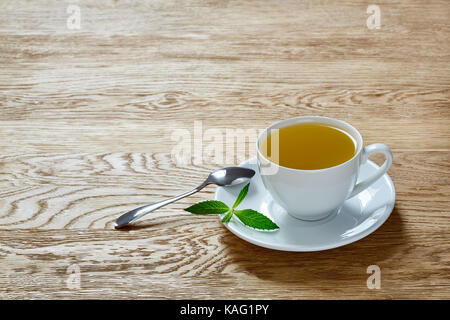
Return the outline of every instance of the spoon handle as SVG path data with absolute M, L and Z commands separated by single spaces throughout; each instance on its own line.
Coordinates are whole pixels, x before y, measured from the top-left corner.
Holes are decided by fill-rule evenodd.
M 115 229 L 121 228 L 151 212 L 168 204 L 188 196 L 193 194 L 201 190 L 205 186 L 202 185 L 189 191 L 173 197 L 165 200 L 163 200 L 147 205 L 134 209 L 120 216 L 115 222 Z

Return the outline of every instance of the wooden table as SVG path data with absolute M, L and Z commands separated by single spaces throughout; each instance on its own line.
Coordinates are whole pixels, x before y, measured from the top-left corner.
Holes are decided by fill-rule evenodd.
M 65 1 L 1 1 L 0 11 L 0 299 L 33 298 L 107 298 L 200 299 L 230 298 L 261 299 L 450 298 L 449 184 L 450 116 L 450 6 L 448 1 L 379 1 L 381 28 L 368 29 L 367 1 L 231 1 L 225 0 L 176 1 Z M 324 115 L 348 121 L 361 130 L 367 144 L 383 141 L 393 149 L 394 163 L 389 172 L 397 191 L 396 207 L 387 222 L 367 238 L 337 249 L 308 253 L 287 253 L 261 248 L 243 241 L 226 230 L 215 216 L 195 217 L 181 210 L 197 201 L 213 199 L 214 187 L 160 210 L 125 231 L 113 230 L 113 221 L 126 210 L 177 194 L 196 185 L 217 165 L 212 159 L 181 164 L 171 157 L 180 129 L 188 133 L 192 147 L 224 145 L 220 139 L 208 142 L 201 135 L 217 127 L 219 134 L 235 129 L 258 130 L 278 120 L 300 115 Z M 233 165 L 255 154 L 252 143 L 239 143 L 235 156 L 219 165 Z M 366 285 L 368 265 L 381 267 L 381 289 L 369 290 Z M 76 10 L 80 11 L 80 26 L 77 30 Z M 193 131 L 201 126 L 200 136 Z

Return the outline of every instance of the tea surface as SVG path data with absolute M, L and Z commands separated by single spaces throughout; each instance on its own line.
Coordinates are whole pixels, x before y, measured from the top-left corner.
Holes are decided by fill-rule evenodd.
M 260 143 L 260 150 L 264 156 L 274 162 L 282 166 L 295 169 L 310 170 L 322 169 L 335 166 L 345 162 L 354 156 L 357 148 L 353 138 L 349 134 L 342 130 L 335 127 L 317 123 L 300 123 L 279 129 L 279 155 L 278 162 L 271 150 L 276 147 L 274 138 L 274 145 L 272 146 L 272 135 Z

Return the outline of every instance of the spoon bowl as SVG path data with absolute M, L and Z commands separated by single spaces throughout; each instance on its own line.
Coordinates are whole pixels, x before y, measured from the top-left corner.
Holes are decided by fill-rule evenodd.
M 228 186 L 240 184 L 246 182 L 254 176 L 255 172 L 254 170 L 245 168 L 237 167 L 228 167 L 226 168 L 218 169 L 211 172 L 206 181 L 207 181 L 211 184 L 215 184 L 219 186 Z

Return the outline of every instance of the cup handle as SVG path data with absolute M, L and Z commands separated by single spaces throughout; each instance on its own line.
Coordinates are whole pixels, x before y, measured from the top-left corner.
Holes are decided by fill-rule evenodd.
M 364 190 L 376 181 L 387 172 L 390 167 L 392 163 L 392 154 L 390 148 L 384 144 L 376 143 L 377 144 L 372 144 L 363 148 L 361 158 L 361 165 L 365 163 L 369 157 L 371 155 L 375 153 L 382 153 L 385 157 L 385 161 L 381 167 L 370 177 L 356 184 L 353 190 L 348 198 L 352 197 Z

